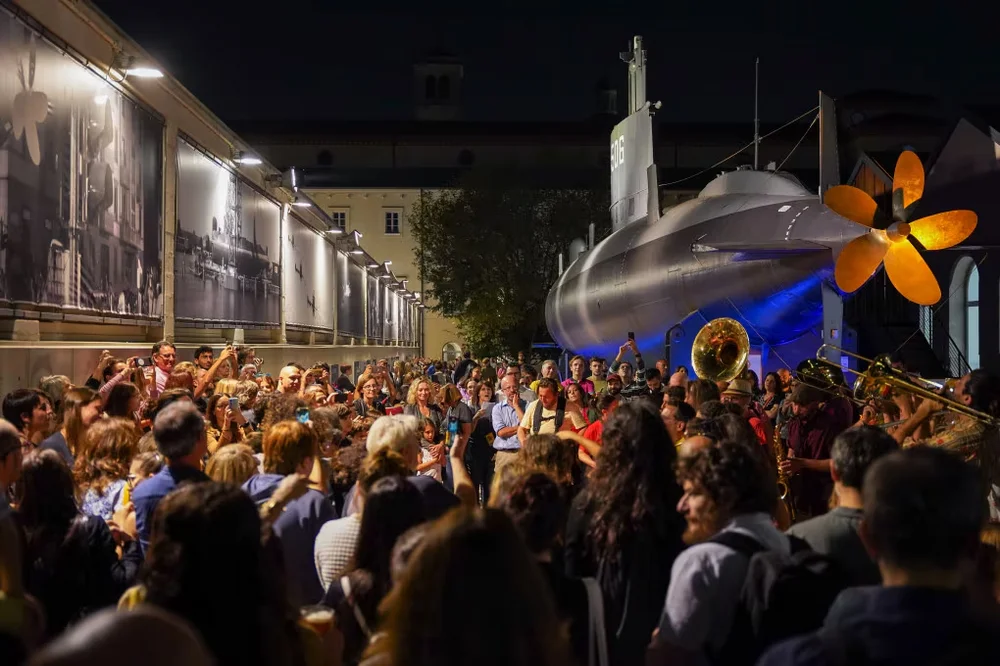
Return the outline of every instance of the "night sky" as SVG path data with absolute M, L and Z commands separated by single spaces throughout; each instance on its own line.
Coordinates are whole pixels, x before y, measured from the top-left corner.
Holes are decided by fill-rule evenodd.
M 604 77 L 619 89 L 619 107 L 624 108 L 626 67 L 617 59 L 634 33 L 642 34 L 649 52 L 649 99 L 663 101 L 661 117 L 671 120 L 729 121 L 753 119 L 753 57 L 761 57 L 760 112 L 765 121 L 785 121 L 814 106 L 818 88 L 836 95 L 879 87 L 938 95 L 967 103 L 1000 105 L 1000 59 L 985 9 L 961 11 L 962 2 L 948 2 L 948 14 L 921 13 L 918 4 L 888 0 L 834 3 L 713 1 L 692 3 L 657 2 L 651 12 L 628 11 L 606 2 L 602 10 L 569 5 L 564 12 L 553 3 L 434 3 L 435 10 L 413 10 L 414 3 L 367 1 L 352 11 L 341 1 L 251 3 L 232 0 L 96 0 L 96 4 L 224 120 L 411 118 L 412 64 L 431 50 L 459 55 L 465 66 L 465 117 L 476 120 L 545 120 L 581 118 L 594 113 L 597 82 Z M 268 6 L 266 10 L 248 14 L 248 6 Z M 780 12 L 766 5 L 787 7 Z

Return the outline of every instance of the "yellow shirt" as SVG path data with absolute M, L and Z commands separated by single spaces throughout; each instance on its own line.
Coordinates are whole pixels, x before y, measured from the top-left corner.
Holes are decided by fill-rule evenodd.
M 538 433 L 533 434 L 556 434 L 555 423 L 556 411 L 543 408 L 540 400 L 535 400 L 529 404 L 525 410 L 524 416 L 520 425 L 531 433 L 534 423 L 535 409 L 542 408 L 542 421 Z M 580 413 L 567 405 L 565 413 L 564 423 L 568 422 L 571 423 L 573 429 L 578 431 L 586 427 L 586 423 Z

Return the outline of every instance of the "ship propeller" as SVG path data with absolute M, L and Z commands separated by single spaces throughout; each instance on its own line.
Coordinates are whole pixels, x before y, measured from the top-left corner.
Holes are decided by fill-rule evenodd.
M 853 240 L 844 247 L 835 265 L 835 281 L 841 290 L 848 293 L 856 291 L 875 273 L 883 262 L 890 281 L 905 298 L 920 305 L 933 305 L 941 299 L 941 289 L 933 273 L 922 257 L 914 240 L 926 251 L 950 248 L 969 237 L 977 225 L 977 213 L 967 210 L 953 210 L 909 221 L 924 188 L 924 171 L 917 154 L 906 150 L 899 157 L 894 170 L 891 216 L 880 216 L 877 203 L 864 191 L 855 187 L 843 185 L 830 188 L 825 194 L 824 203 L 836 213 L 868 228 L 868 232 Z

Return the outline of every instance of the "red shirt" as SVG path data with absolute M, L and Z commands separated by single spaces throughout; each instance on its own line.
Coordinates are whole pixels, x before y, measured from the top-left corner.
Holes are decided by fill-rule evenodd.
M 852 408 L 850 402 L 842 398 L 834 398 L 805 420 L 796 417 L 788 422 L 788 446 L 798 458 L 818 460 L 829 459 L 833 441 L 836 436 L 848 428 L 852 422 Z
M 600 444 L 603 433 L 603 427 L 604 425 L 603 420 L 597 420 L 589 425 L 585 430 L 582 436 L 587 439 L 596 443 Z
M 851 425 L 852 408 L 850 402 L 841 398 L 835 398 L 826 403 L 823 407 L 806 419 L 794 418 L 788 422 L 788 446 L 797 458 L 817 460 L 829 459 L 833 441 L 837 436 Z M 829 471 L 819 471 L 803 469 L 798 475 L 792 478 L 796 503 L 800 510 L 804 509 L 814 516 L 825 512 L 827 500 L 832 486 L 832 481 Z

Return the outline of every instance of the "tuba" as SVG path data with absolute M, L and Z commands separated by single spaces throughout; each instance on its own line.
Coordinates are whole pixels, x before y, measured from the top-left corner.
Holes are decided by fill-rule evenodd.
M 719 318 L 711 321 L 700 330 L 693 341 L 691 363 L 697 376 L 712 381 L 730 381 L 745 374 L 748 368 L 750 345 L 747 331 L 738 321 L 728 318 Z
M 698 377 L 716 381 L 727 381 L 747 375 L 750 347 L 748 332 L 738 321 L 728 318 L 719 318 L 711 321 L 702 328 L 693 341 L 691 364 Z M 780 500 L 777 513 L 778 522 L 786 527 L 793 523 L 795 517 L 788 478 L 780 469 L 781 462 L 785 460 L 785 452 L 779 429 L 775 428 L 773 452 L 778 470 L 777 487 Z

